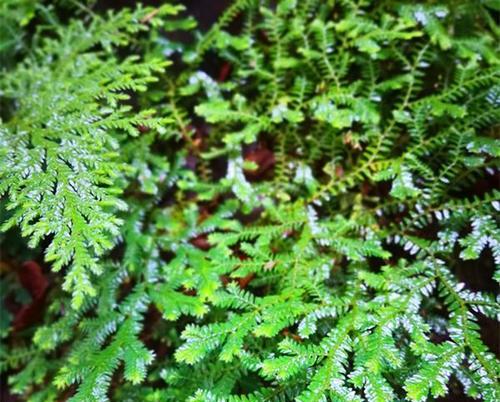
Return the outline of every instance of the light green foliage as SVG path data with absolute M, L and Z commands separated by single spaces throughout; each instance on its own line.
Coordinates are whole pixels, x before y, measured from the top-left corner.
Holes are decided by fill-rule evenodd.
M 127 170 L 127 161 L 120 157 L 119 142 L 127 139 L 123 134 L 138 135 L 137 125 L 159 129 L 164 119 L 150 118 L 151 111 L 133 112 L 131 107 L 122 103 L 129 97 L 124 91 L 144 91 L 148 83 L 155 80 L 153 74 L 161 72 L 167 63 L 156 60 L 142 62 L 135 55 L 121 61 L 108 54 L 116 46 L 126 44 L 129 36 L 142 28 L 134 24 L 146 11 L 140 10 L 135 13 L 124 12 L 118 15 L 110 15 L 106 20 L 94 19 L 89 27 L 78 21 L 55 32 L 56 39 L 42 39 L 36 54 L 8 73 L 2 82 L 4 97 L 15 99 L 17 103 L 14 117 L 0 128 L 0 135 L 2 163 L 0 170 L 1 183 L 0 193 L 8 192 L 9 200 L 8 209 L 16 209 L 13 215 L 3 226 L 4 230 L 16 224 L 21 226 L 24 235 L 30 237 L 30 246 L 36 246 L 44 236 L 53 235 L 51 244 L 46 251 L 46 260 L 52 262 L 54 270 L 71 263 L 64 287 L 73 293 L 75 307 L 80 306 L 85 295 L 96 295 L 90 281 L 89 271 L 97 274 L 102 271 L 95 258 L 111 247 L 121 221 L 114 216 L 114 211 L 126 209 L 126 204 L 116 196 L 122 191 L 119 179 Z M 91 51 L 97 46 L 103 46 L 103 51 Z
M 432 2 L 284 0 L 280 1 L 236 0 L 206 33 L 196 32 L 194 20 L 177 16 L 182 7 L 172 5 L 98 14 L 80 3 L 78 18 L 56 22 L 57 8 L 10 0 L 25 22 L 53 16 L 26 44 L 21 60 L 6 68 L 0 86 L 6 107 L 0 132 L 0 188 L 6 209 L 2 224 L 9 237 L 16 227 L 54 271 L 42 322 L 26 332 L 11 350 L 0 349 L 0 370 L 9 372 L 9 388 L 31 401 L 54 401 L 64 397 L 76 401 L 376 401 L 430 401 L 461 389 L 468 397 L 493 402 L 499 399 L 499 362 L 481 332 L 484 318 L 497 321 L 499 312 L 496 290 L 500 276 L 498 213 L 500 206 L 498 184 L 500 77 L 495 1 Z M 0 336 L 8 341 L 15 335 L 10 315 L 0 326 Z M 169 31 L 192 30 L 189 44 L 176 43 Z M 9 5 L 0 10 L 10 21 L 18 18 Z M 220 80 L 210 66 L 221 62 Z M 483 279 L 481 285 L 469 281 L 475 275 Z

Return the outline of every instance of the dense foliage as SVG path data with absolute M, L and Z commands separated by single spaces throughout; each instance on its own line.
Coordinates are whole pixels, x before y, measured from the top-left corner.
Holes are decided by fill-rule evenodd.
M 425 401 L 448 395 L 495 402 L 499 399 L 499 361 L 496 356 L 500 249 L 498 178 L 500 105 L 499 29 L 496 23 L 500 7 L 497 1 L 235 0 L 206 33 L 200 31 L 181 5 L 107 9 L 107 2 L 4 0 L 0 6 L 1 51 L 2 58 L 0 148 L 1 280 L 0 365 L 10 393 L 30 401 L 381 401 Z

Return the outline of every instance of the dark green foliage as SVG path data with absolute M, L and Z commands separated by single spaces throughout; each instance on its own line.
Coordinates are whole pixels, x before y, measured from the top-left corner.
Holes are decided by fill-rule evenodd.
M 14 311 L 2 306 L 0 370 L 8 374 L 9 389 L 31 401 L 126 401 L 425 401 L 460 392 L 478 400 L 498 401 L 499 363 L 480 323 L 498 318 L 497 288 L 500 275 L 499 191 L 498 186 L 500 75 L 498 52 L 498 4 L 494 1 L 431 2 L 282 0 L 278 2 L 235 0 L 207 33 L 197 33 L 193 19 L 181 16 L 183 7 L 172 5 L 104 13 L 93 3 L 8 1 L 0 9 L 8 34 L 0 46 L 6 61 L 0 84 L 3 123 L 0 127 L 0 192 L 6 268 L 26 261 L 17 250 L 30 246 L 39 262 L 45 261 L 50 284 L 35 323 L 19 328 Z M 0 282 L 7 296 L 27 305 L 30 299 L 9 268 Z M 467 280 L 474 276 L 482 278 L 480 288 Z M 188 44 L 175 42 L 186 34 Z

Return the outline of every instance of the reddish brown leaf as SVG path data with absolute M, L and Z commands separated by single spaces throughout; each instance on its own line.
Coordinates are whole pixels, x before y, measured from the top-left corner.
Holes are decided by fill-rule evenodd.
M 205 251 L 211 248 L 211 246 L 208 240 L 206 235 L 202 234 L 203 235 L 198 235 L 198 236 L 190 240 L 190 243 L 194 245 L 196 247 L 202 250 L 206 250 Z
M 30 293 L 32 300 L 30 304 L 22 306 L 16 313 L 13 322 L 14 331 L 17 331 L 35 323 L 40 320 L 44 307 L 44 302 L 45 296 L 48 286 L 48 281 L 44 275 L 42 269 L 38 263 L 34 261 L 28 261 L 23 263 L 18 273 L 19 280 L 24 288 Z
M 225 81 L 228 77 L 230 73 L 232 68 L 230 64 L 227 62 L 225 62 L 221 67 L 219 72 L 218 81 L 221 82 Z
M 40 299 L 44 294 L 48 286 L 48 282 L 46 278 L 43 273 L 42 269 L 38 263 L 34 261 L 27 261 L 22 264 L 21 268 L 18 272 L 18 276 L 20 281 L 22 285 L 30 294 L 34 300 Z
M 298 342 L 302 342 L 302 338 L 298 335 L 293 333 L 287 328 L 285 328 L 282 332 L 283 335 L 287 337 L 291 337 L 293 339 Z
M 239 285 L 241 289 L 245 289 L 252 280 L 254 279 L 255 275 L 254 273 L 251 273 L 246 276 L 242 278 L 238 278 Z
M 253 162 L 257 165 L 257 169 L 253 170 L 246 170 L 245 172 L 246 176 L 250 179 L 258 179 L 271 170 L 274 166 L 276 162 L 274 154 L 272 151 L 262 146 L 257 148 L 250 151 L 244 156 L 247 161 Z

